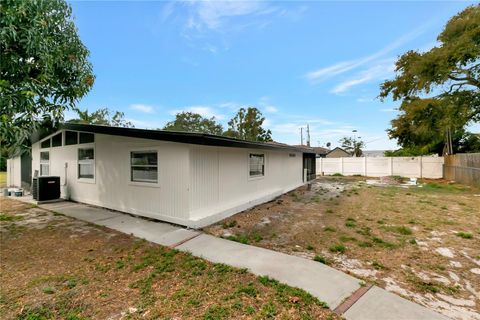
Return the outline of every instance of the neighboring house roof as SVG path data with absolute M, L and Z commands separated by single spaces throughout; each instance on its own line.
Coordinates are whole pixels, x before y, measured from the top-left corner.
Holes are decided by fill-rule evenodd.
M 261 142 L 249 141 L 227 137 L 202 133 L 182 132 L 155 130 L 132 128 L 115 127 L 99 125 L 79 124 L 66 123 L 61 125 L 59 129 L 71 130 L 78 131 L 110 135 L 130 137 L 174 142 L 190 144 L 226 147 L 248 148 L 257 149 L 280 149 L 308 153 L 313 153 L 305 148 L 301 148 L 279 143 Z M 34 142 L 42 140 L 37 138 Z
M 314 152 L 317 154 L 322 155 L 326 155 L 329 151 L 330 153 L 330 149 L 322 147 L 313 147 Z
M 344 152 L 349 155 L 350 155 L 352 154 L 343 149 L 339 147 L 335 147 L 335 148 L 329 151 L 326 155 L 327 155 L 337 150 L 343 151 Z

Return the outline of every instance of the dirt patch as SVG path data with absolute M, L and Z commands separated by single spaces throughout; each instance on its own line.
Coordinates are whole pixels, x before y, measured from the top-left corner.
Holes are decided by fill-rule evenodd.
M 316 319 L 339 319 L 324 304 L 302 290 L 289 287 L 265 277 L 256 277 L 245 270 L 233 268 L 220 264 L 213 264 L 185 253 L 160 246 L 117 232 L 73 219 L 9 199 L 0 198 L 1 275 L 0 304 L 0 314 L 3 319 L 155 319 L 248 319 L 271 318 Z
M 365 179 L 358 177 L 322 177 L 313 183 L 311 190 L 302 187 L 273 201 L 236 215 L 204 230 L 214 235 L 320 261 L 410 299 L 455 319 L 480 319 L 480 278 L 477 273 L 480 263 L 480 190 L 443 181 L 420 181 L 419 186 L 405 186 L 398 178 L 382 180 L 383 184 L 375 185 L 367 184 Z

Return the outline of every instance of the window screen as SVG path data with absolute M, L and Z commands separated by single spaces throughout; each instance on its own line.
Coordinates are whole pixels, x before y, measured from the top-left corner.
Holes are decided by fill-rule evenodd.
M 65 145 L 73 145 L 78 144 L 78 132 L 72 131 L 66 131 L 65 134 Z
M 138 182 L 158 183 L 158 155 L 156 151 L 152 151 L 140 152 L 131 152 L 131 181 Z
M 41 148 L 50 148 L 51 146 L 51 141 L 52 140 L 48 139 L 42 142 L 41 143 Z
M 264 154 L 250 154 L 249 159 L 249 176 L 252 177 L 264 176 L 264 169 L 265 165 L 264 158 Z
M 80 178 L 93 179 L 95 170 L 94 164 L 94 149 L 92 148 L 86 148 L 84 149 L 78 149 L 78 178 Z
M 43 176 L 48 176 L 49 174 L 49 163 L 50 165 L 49 158 L 49 153 L 48 151 L 46 152 L 40 152 L 40 175 Z
M 62 146 L 62 133 L 60 133 L 52 137 L 52 147 L 57 147 Z
M 94 141 L 94 134 L 90 133 L 79 132 L 79 143 L 93 143 Z

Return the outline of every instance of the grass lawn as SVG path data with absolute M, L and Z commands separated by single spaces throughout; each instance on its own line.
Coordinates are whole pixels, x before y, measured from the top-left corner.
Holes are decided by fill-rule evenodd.
M 5 172 L 0 172 L 0 188 L 5 187 L 6 187 L 6 186 L 7 180 L 6 182 L 7 177 L 7 173 Z
M 377 186 L 367 185 L 363 177 L 322 177 L 314 183 L 311 190 L 300 188 L 274 201 L 243 212 L 204 230 L 214 235 L 312 259 L 344 271 L 396 293 L 455 319 L 480 319 L 480 190 L 443 181 L 429 181 L 421 187 L 404 188 L 398 185 Z
M 1 198 L 0 226 L 1 245 L 0 302 L 0 318 L 5 319 L 140 319 L 323 319 L 339 319 L 326 305 L 300 289 L 292 288 L 265 277 L 256 277 L 245 270 L 237 269 L 221 264 L 214 264 L 188 254 L 154 244 L 105 228 L 96 226 L 60 215 L 10 199 Z

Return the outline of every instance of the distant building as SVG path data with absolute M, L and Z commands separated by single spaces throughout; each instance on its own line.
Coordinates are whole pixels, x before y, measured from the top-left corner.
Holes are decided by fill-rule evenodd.
M 352 157 L 352 154 L 339 147 L 336 147 L 328 152 L 325 156 L 327 158 L 337 158 L 348 157 Z
M 322 147 L 314 147 L 311 149 L 313 149 L 315 153 L 317 158 L 325 158 L 328 153 L 330 152 L 330 149 Z

